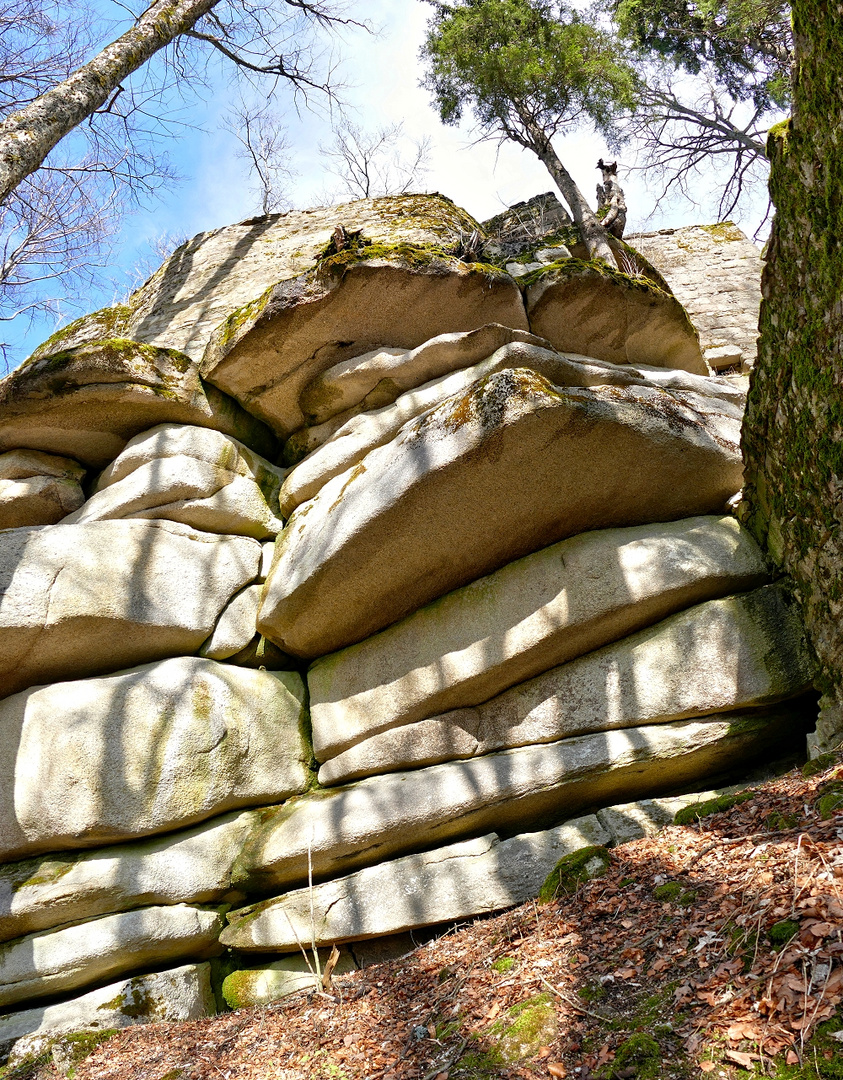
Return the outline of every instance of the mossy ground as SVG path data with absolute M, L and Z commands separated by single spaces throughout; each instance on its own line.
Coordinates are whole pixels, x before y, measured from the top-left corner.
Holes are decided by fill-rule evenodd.
M 719 796 L 715 798 L 692 804 L 681 809 L 674 814 L 674 825 L 687 825 L 716 814 L 725 812 L 742 803 L 753 799 L 753 792 L 742 792 L 736 794 Z

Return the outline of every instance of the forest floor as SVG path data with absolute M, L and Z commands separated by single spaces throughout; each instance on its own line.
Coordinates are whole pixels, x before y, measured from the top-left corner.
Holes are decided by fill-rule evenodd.
M 613 849 L 607 873 L 546 904 L 533 903 L 462 926 L 400 958 L 332 979 L 328 992 L 301 993 L 266 1007 L 243 1009 L 196 1022 L 133 1027 L 115 1034 L 75 1066 L 48 1058 L 0 1071 L 1 1080 L 54 1080 L 64 1074 L 79 1080 L 479 1080 L 492 1077 L 595 1080 L 774 1077 L 778 1080 L 843 1080 L 843 762 L 839 755 L 810 777 L 797 770 L 753 788 L 753 797 L 729 810 Z

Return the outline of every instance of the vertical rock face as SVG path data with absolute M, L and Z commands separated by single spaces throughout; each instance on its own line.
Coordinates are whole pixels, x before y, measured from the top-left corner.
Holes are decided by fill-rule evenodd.
M 630 236 L 626 239 L 657 265 L 678 300 L 685 308 L 699 334 L 704 358 L 715 370 L 737 367 L 743 371 L 754 364 L 757 356 L 758 312 L 761 299 L 760 282 L 762 263 L 759 249 L 732 223 L 725 222 L 714 225 L 692 226 Z
M 761 333 L 758 363 L 752 377 L 744 436 L 747 471 L 745 520 L 779 567 L 793 578 L 803 603 L 809 633 L 823 668 L 824 707 L 818 729 L 818 744 L 828 749 L 843 736 L 843 533 L 843 395 L 843 307 L 839 296 L 843 258 L 843 157 L 840 150 L 840 112 L 843 107 L 843 71 L 838 60 L 843 21 L 839 6 L 798 0 L 793 5 L 795 52 L 793 118 L 771 131 L 767 150 L 772 160 L 771 190 L 776 212 L 762 284 Z
M 760 547 L 728 511 L 743 480 L 739 441 L 745 394 L 742 380 L 708 375 L 695 328 L 657 269 L 617 240 L 618 269 L 595 267 L 560 221 L 520 239 L 503 220 L 497 242 L 442 196 L 410 196 L 248 221 L 188 242 L 125 305 L 90 315 L 58 333 L 0 387 L 0 1008 L 0 1050 L 20 1037 L 27 1046 L 68 1025 L 196 1015 L 212 1010 L 205 959 L 227 949 L 285 954 L 303 937 L 339 944 L 498 909 L 531 897 L 559 856 L 617 842 L 591 811 L 668 792 L 694 791 L 802 740 L 814 666 L 786 586 L 772 584 Z M 227 1001 L 264 1001 L 302 986 L 303 974 L 263 956 L 257 969 L 228 975 Z

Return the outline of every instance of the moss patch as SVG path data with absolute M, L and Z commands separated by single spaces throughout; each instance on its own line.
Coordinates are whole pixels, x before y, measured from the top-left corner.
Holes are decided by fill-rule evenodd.
M 743 792 L 732 795 L 722 795 L 716 798 L 689 805 L 680 809 L 674 816 L 674 825 L 689 825 L 705 817 L 730 810 L 735 806 L 745 802 L 753 798 L 753 792 Z
M 542 1047 L 555 1041 L 558 1029 L 555 1008 L 550 994 L 542 993 L 519 1003 L 508 1010 L 506 1016 L 497 1021 L 484 1036 L 484 1041 L 491 1044 L 492 1051 L 499 1062 L 511 1064 L 536 1056 Z
M 660 1046 L 654 1038 L 648 1034 L 641 1032 L 630 1036 L 617 1050 L 615 1058 L 615 1071 L 634 1067 L 636 1077 L 640 1080 L 648 1080 L 660 1076 L 662 1057 Z
M 686 889 L 680 882 L 674 881 L 663 883 L 653 889 L 653 898 L 661 902 L 674 903 L 680 906 L 688 906 L 693 903 L 697 895 L 695 891 Z
M 546 903 L 561 895 L 573 893 L 584 882 L 605 873 L 609 866 L 610 856 L 608 849 L 598 844 L 580 849 L 563 857 L 555 866 L 542 885 L 538 897 L 540 902 Z

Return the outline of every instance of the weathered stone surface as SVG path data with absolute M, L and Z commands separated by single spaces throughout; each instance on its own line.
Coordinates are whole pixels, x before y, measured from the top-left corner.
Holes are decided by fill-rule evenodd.
M 507 344 L 516 341 L 549 348 L 549 343 L 525 331 L 491 323 L 467 332 L 441 334 L 408 351 L 391 349 L 377 350 L 340 362 L 319 375 L 304 388 L 299 400 L 308 423 L 318 424 L 341 412 L 365 402 L 367 408 L 378 407 L 392 402 L 401 393 L 453 371 L 474 365 Z
M 538 551 L 456 591 L 371 638 L 314 663 L 308 672 L 315 750 L 320 761 L 337 754 L 368 736 L 452 709 L 486 701 L 508 687 L 647 626 L 696 603 L 759 585 L 766 579 L 766 562 L 749 534 L 732 518 L 698 517 L 672 523 L 586 533 Z
M 300 431 L 286 444 L 304 447 L 311 451 L 285 478 L 280 499 L 283 516 L 289 516 L 297 505 L 315 495 L 328 480 L 357 464 L 370 451 L 390 441 L 407 421 L 456 394 L 463 393 L 475 382 L 505 368 L 522 367 L 536 372 L 557 386 L 656 385 L 664 389 L 689 391 L 713 399 L 713 410 L 741 421 L 745 399 L 745 387 L 736 385 L 730 380 L 700 376 L 677 370 L 617 365 L 578 356 L 561 354 L 527 343 L 518 342 L 501 347 L 487 359 L 473 366 L 432 381 L 397 398 L 393 404 L 361 415 L 344 414 L 335 419 L 350 418 L 328 433 L 329 424 Z M 321 443 L 322 433 L 328 435 Z
M 115 982 L 71 1000 L 0 1016 L 0 1054 L 5 1056 L 11 1047 L 10 1060 L 13 1064 L 26 1056 L 38 1054 L 50 1039 L 61 1033 L 84 1030 L 111 1030 L 155 1021 L 178 1022 L 198 1019 L 216 1013 L 208 963 L 200 963 Z
M 13 696 L 0 703 L 0 778 L 0 858 L 6 860 L 57 849 L 85 847 L 176 829 L 237 807 L 276 802 L 305 790 L 307 752 L 299 729 L 304 715 L 304 688 L 298 674 L 253 671 L 194 657 L 179 657 L 112 675 L 36 688 Z
M 313 960 L 308 937 L 305 943 L 308 950 L 307 959 L 301 955 L 287 957 L 261 967 L 239 970 L 231 973 L 223 980 L 222 993 L 225 1001 L 233 1009 L 262 1006 L 299 991 L 311 989 L 321 989 L 321 981 Z M 358 969 L 349 950 L 340 950 L 340 956 L 334 969 L 334 974 L 341 975 Z M 328 950 L 319 950 L 320 967 L 323 971 L 330 955 Z
M 729 353 L 744 368 L 755 363 L 757 347 L 762 262 L 760 249 L 734 224 L 726 222 L 713 225 L 693 226 L 642 233 L 627 237 L 628 241 L 658 267 L 678 300 L 682 303 L 699 333 L 704 354 L 716 369 Z
M 495 834 L 396 859 L 314 887 L 301 889 L 228 914 L 230 924 L 221 935 L 221 943 L 241 951 L 294 951 L 302 944 L 327 945 L 396 933 L 415 928 L 473 916 L 509 907 L 535 897 L 544 879 L 560 858 L 583 847 L 610 842 L 610 837 L 594 816 L 573 820 L 552 830 L 524 834 L 502 842 Z
M 647 836 L 656 834 L 666 827 L 672 824 L 677 811 L 695 803 L 715 798 L 720 795 L 733 790 L 732 788 L 722 789 L 691 793 L 687 795 L 641 800 L 602 809 L 597 812 L 598 820 L 611 836 L 614 845 L 620 845 Z
M 185 354 L 121 339 L 94 342 L 52 354 L 33 357 L 0 383 L 0 450 L 27 448 L 68 455 L 90 466 L 102 468 L 119 454 L 130 438 L 158 424 L 172 422 L 215 428 L 244 442 L 268 456 L 273 454 L 274 440 L 269 430 L 232 400 L 201 381 L 195 363 Z
M 178 349 L 197 361 L 213 332 L 225 318 L 280 281 L 294 277 L 311 268 L 340 224 L 351 233 L 361 231 L 366 239 L 383 245 L 396 243 L 452 247 L 479 226 L 472 216 L 439 194 L 389 196 L 297 212 L 265 215 L 199 234 L 178 248 L 127 303 L 90 314 L 61 329 L 33 355 L 40 356 L 87 341 L 118 336 Z
M 529 552 L 584 530 L 682 518 L 693 514 L 718 512 L 742 482 L 738 421 L 712 410 L 709 399 L 647 387 L 561 390 L 527 369 L 504 370 L 405 425 L 392 443 L 371 452 L 355 469 L 337 476 L 293 516 L 280 538 L 257 624 L 260 631 L 293 655 L 316 657 L 362 639 L 443 594 Z
M 173 520 L 209 532 L 251 536 L 258 539 L 276 535 L 284 525 L 278 517 L 278 493 L 285 473 L 254 453 L 243 444 L 219 432 L 191 425 L 160 425 L 130 441 L 126 448 L 98 479 L 95 493 L 80 510 L 66 518 L 65 524 L 132 517 Z
M 650 797 L 723 771 L 737 769 L 746 760 L 772 746 L 781 748 L 802 740 L 799 706 L 780 706 L 764 715 L 760 711 L 589 735 L 414 771 L 375 777 L 345 787 L 316 792 L 279 809 L 247 842 L 234 876 L 254 888 L 276 889 L 306 883 L 309 857 L 316 882 L 417 849 L 445 843 L 491 829 L 530 828 L 577 813 L 585 807 Z
M 86 470 L 77 462 L 69 458 L 26 449 L 9 451 L 0 455 L 0 480 L 18 480 L 36 477 L 69 478 L 81 483 Z
M 84 468 L 71 459 L 43 453 L 38 451 L 16 450 L 0 455 L 0 529 L 55 523 L 80 506 L 85 499 L 80 483 L 85 473 Z
M 211 633 L 219 615 L 232 595 L 256 578 L 262 550 L 253 538 L 215 536 L 175 523 L 151 521 L 110 521 L 9 530 L 0 534 L 0 695 L 8 695 L 28 686 L 112 671 L 173 655 L 194 652 Z
M 539 675 L 472 709 L 463 709 L 381 733 L 360 743 L 327 762 L 320 771 L 320 783 L 331 784 L 373 774 L 471 756 L 515 746 L 553 741 L 570 736 L 766 705 L 801 694 L 810 688 L 816 669 L 804 635 L 799 613 L 782 586 L 772 585 L 755 591 L 697 605 L 649 628 Z
M 98 477 L 95 489 L 98 493 L 122 481 L 140 468 L 171 458 L 191 458 L 240 476 L 251 478 L 260 488 L 271 507 L 277 508 L 277 493 L 286 471 L 275 466 L 243 443 L 219 431 L 191 425 L 177 424 L 160 424 L 130 440 L 123 451 Z
M 91 852 L 69 852 L 28 859 L 0 867 L 0 940 L 6 940 L 36 931 L 101 915 L 157 904 L 242 902 L 245 896 L 231 886 L 231 869 L 249 833 L 261 822 L 261 810 L 228 814 L 189 829 L 159 837 L 99 848 Z
M 222 613 L 211 635 L 199 650 L 199 655 L 213 660 L 223 660 L 233 656 L 246 648 L 255 637 L 257 615 L 262 589 L 260 583 L 248 587 L 234 596 Z
M 704 375 L 709 373 L 701 352 L 697 333 L 679 301 L 643 278 L 632 278 L 574 258 L 550 267 L 526 288 L 525 295 L 530 325 L 533 332 L 547 338 L 559 351 L 580 353 L 616 363 L 645 364 L 660 367 L 678 368 Z
M 412 251 L 404 244 L 392 250 L 373 248 L 368 258 L 365 248 L 350 261 L 343 255 L 323 261 L 315 271 L 281 283 L 224 322 L 207 347 L 200 368 L 203 375 L 286 438 L 307 420 L 299 401 L 302 391 L 323 371 L 348 358 L 381 346 L 413 349 L 440 333 L 470 331 L 491 321 L 528 331 L 521 292 L 515 282 L 503 272 L 490 277 L 489 268 L 463 263 L 451 256 L 436 256 L 423 249 Z
M 67 992 L 144 968 L 184 959 L 202 959 L 219 951 L 218 938 L 224 920 L 218 912 L 185 905 L 149 907 L 101 918 L 22 938 L 0 946 L 0 1005 L 8 1005 Z

